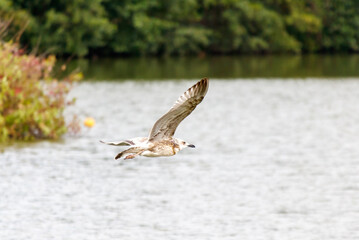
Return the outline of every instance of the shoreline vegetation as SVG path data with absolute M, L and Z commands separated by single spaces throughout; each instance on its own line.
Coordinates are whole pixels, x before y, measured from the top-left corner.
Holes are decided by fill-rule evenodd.
M 63 113 L 66 106 L 72 105 L 76 99 L 67 100 L 66 96 L 70 89 L 73 82 L 82 78 L 82 73 L 74 73 L 61 80 L 53 77 L 53 68 L 57 58 L 53 55 L 45 56 L 37 56 L 33 54 L 26 54 L 24 50 L 17 43 L 0 41 L 0 143 L 14 140 L 19 141 L 29 141 L 37 139 L 57 139 L 62 135 L 69 130 L 78 131 L 79 127 L 76 117 L 66 125 Z
M 359 53 L 359 48 L 359 0 L 305 0 L 301 1 L 283 0 L 194 0 L 188 1 L 142 0 L 133 1 L 129 0 L 119 1 L 102 0 L 84 1 L 80 0 L 68 1 L 51 0 L 42 2 L 22 0 L 3 0 L 0 4 L 0 19 L 11 21 L 10 33 L 22 32 L 21 44 L 30 51 L 49 52 L 58 56 L 70 57 L 119 56 L 151 56 L 218 55 L 293 53 Z

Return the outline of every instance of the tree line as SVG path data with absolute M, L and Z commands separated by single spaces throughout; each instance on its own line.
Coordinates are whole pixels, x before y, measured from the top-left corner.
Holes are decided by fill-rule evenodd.
M 118 1 L 104 0 L 0 0 L 0 25 L 10 23 L 7 36 L 13 38 L 21 34 L 20 41 L 24 47 L 42 52 L 49 52 L 61 55 L 81 57 L 95 55 L 105 56 L 120 55 L 128 56 L 137 55 L 179 55 L 202 54 L 234 54 L 253 53 L 257 54 L 280 53 L 347 52 L 359 52 L 359 1 L 355 0 L 197 0 L 124 0 Z

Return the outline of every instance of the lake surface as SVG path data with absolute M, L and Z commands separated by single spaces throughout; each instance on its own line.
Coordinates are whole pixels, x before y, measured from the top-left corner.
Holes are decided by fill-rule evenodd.
M 60 141 L 45 141 L 29 144 L 18 144 L 9 146 L 0 153 L 0 240 L 59 239 L 73 240 L 142 239 L 264 239 L 301 239 L 306 240 L 359 239 L 359 79 L 343 79 L 211 79 L 209 92 L 204 100 L 193 113 L 179 127 L 175 135 L 196 145 L 196 149 L 185 149 L 174 157 L 152 158 L 141 158 L 123 161 L 114 161 L 114 156 L 123 149 L 98 143 L 99 139 L 112 140 L 147 135 L 154 122 L 173 105 L 178 96 L 198 80 L 139 81 L 110 82 L 82 82 L 75 87 L 71 94 L 78 98 L 77 105 L 66 111 L 68 116 L 75 112 L 82 119 L 87 116 L 96 118 L 96 125 L 91 129 L 84 129 L 79 137 L 66 136 Z

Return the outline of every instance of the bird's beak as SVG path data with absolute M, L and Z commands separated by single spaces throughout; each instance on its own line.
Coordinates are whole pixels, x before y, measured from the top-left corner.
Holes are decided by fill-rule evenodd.
M 191 144 L 187 145 L 188 147 L 195 148 L 195 145 Z

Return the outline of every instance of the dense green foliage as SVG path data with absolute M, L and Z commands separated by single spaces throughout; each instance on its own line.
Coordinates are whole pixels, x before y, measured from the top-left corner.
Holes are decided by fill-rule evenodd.
M 321 52 L 341 51 L 346 52 L 359 52 L 359 1 L 355 0 L 193 0 L 123 0 L 119 1 L 105 0 L 45 0 L 41 1 L 15 0 L 0 0 L 0 13 L 3 19 L 13 19 L 15 31 L 23 28 L 27 24 L 22 40 L 24 44 L 32 48 L 49 49 L 58 54 L 84 56 L 93 54 L 100 55 L 177 55 L 207 53 L 230 54 L 234 53 Z
M 69 102 L 66 98 L 71 82 L 81 77 L 81 75 L 75 74 L 70 75 L 67 79 L 60 81 L 52 77 L 53 66 L 56 60 L 55 56 L 39 57 L 32 54 L 24 54 L 23 49 L 19 48 L 18 45 L 10 42 L 0 42 L 0 143 L 9 139 L 20 140 L 30 140 L 42 138 L 57 138 L 66 132 L 67 128 L 63 116 L 64 107 L 72 103 L 72 101 Z

